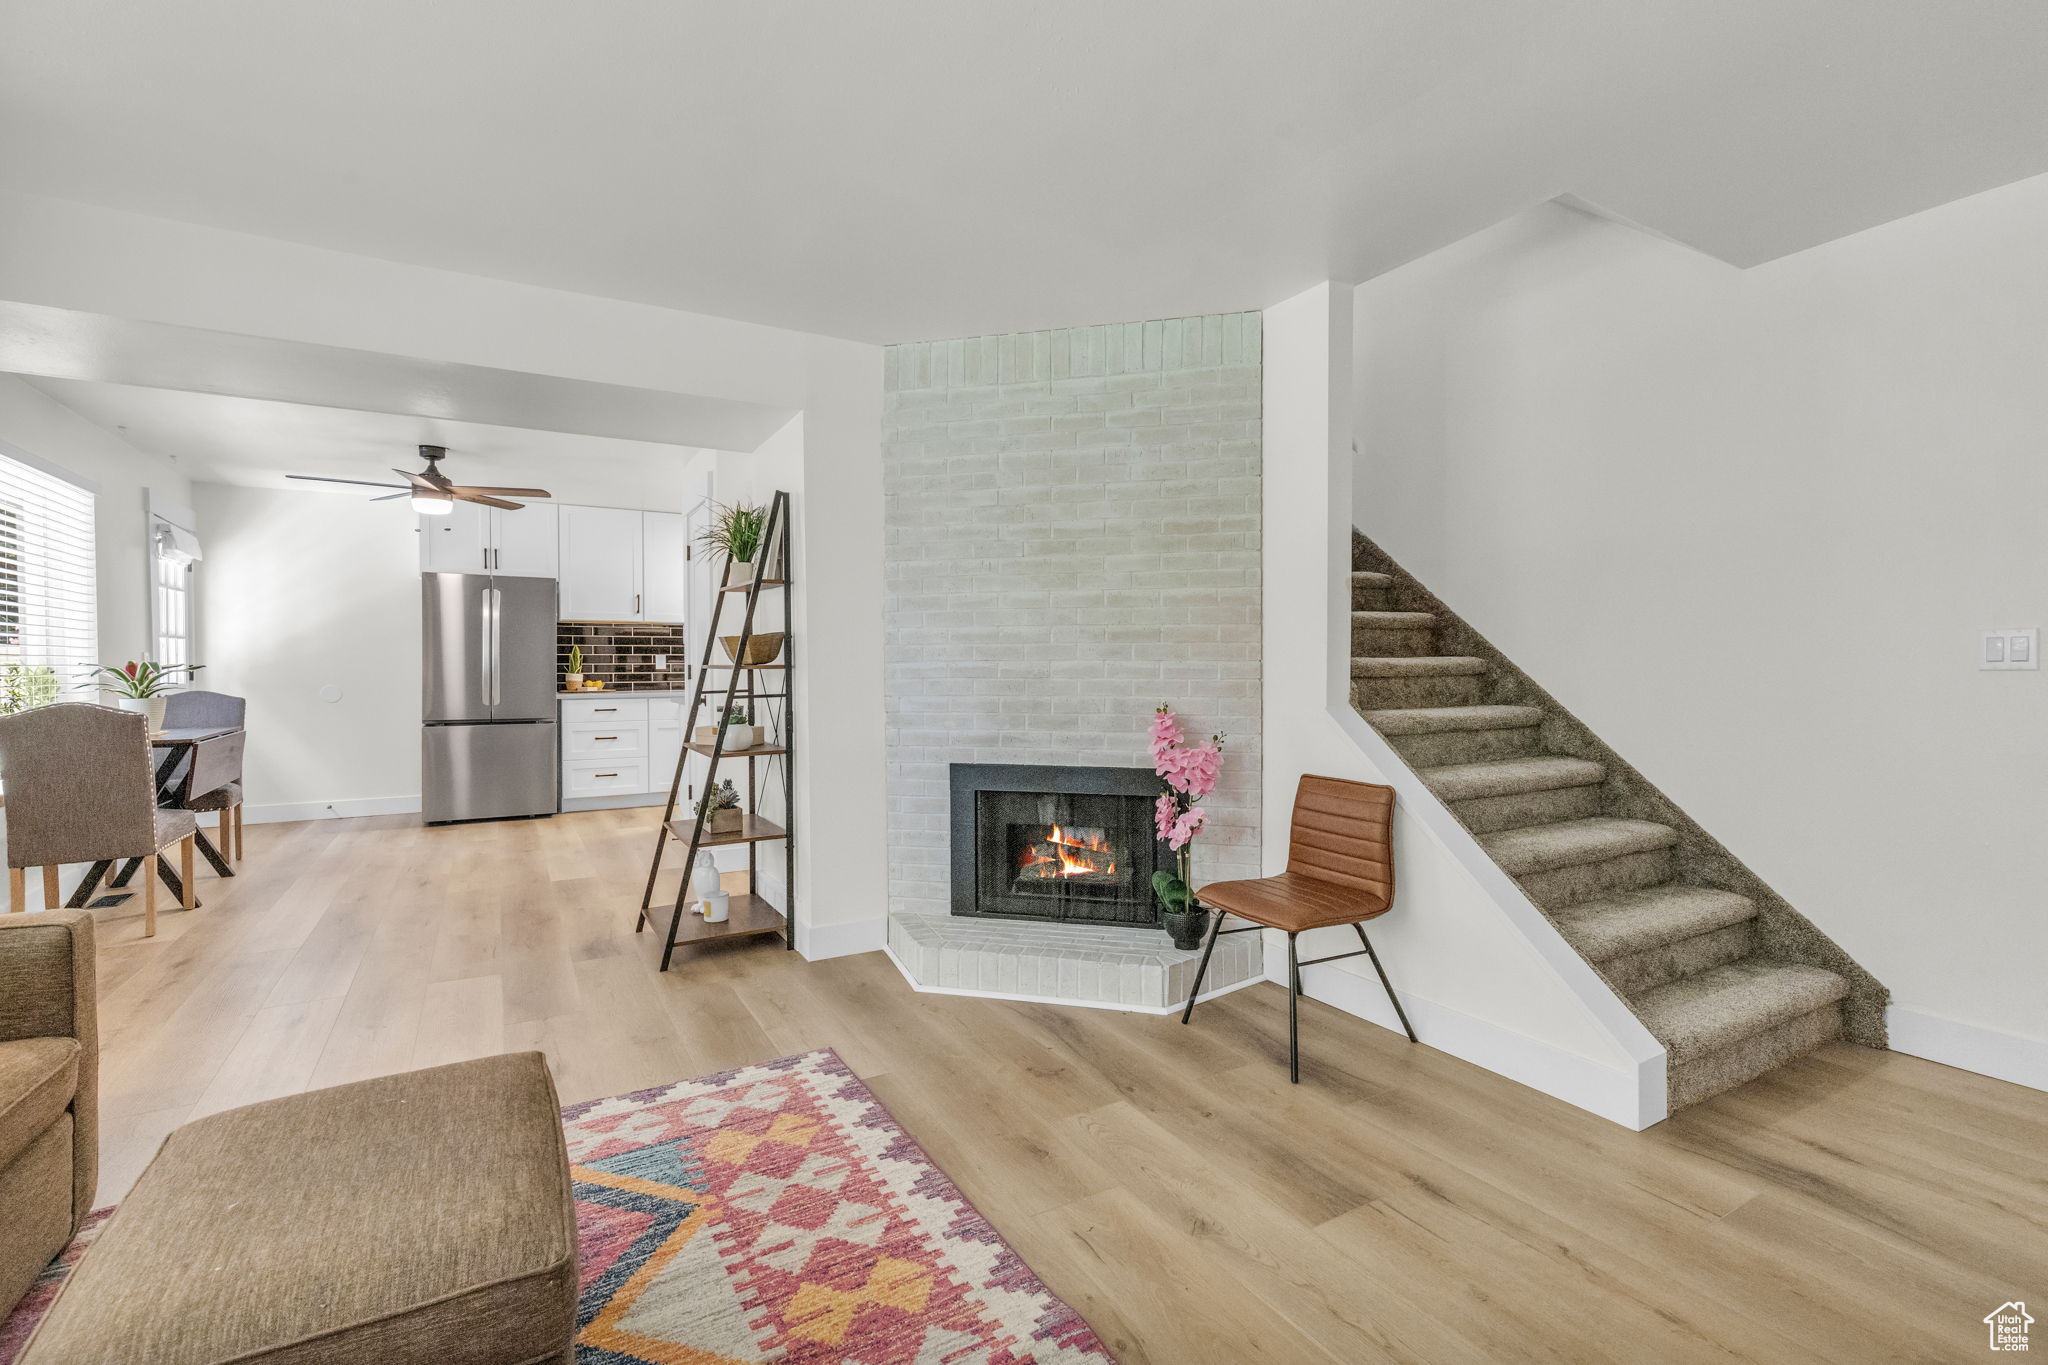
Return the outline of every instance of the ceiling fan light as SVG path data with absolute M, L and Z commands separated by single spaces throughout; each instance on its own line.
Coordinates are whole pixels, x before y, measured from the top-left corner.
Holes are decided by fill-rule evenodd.
M 410 500 L 411 507 L 417 512 L 424 515 L 452 515 L 454 500 L 450 497 L 421 494 L 416 493 Z

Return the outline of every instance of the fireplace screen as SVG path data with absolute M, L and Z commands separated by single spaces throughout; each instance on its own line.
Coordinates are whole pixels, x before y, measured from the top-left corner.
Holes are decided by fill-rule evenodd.
M 956 914 L 1139 925 L 1157 923 L 1151 876 L 1162 863 L 1152 815 L 1159 780 L 1145 769 L 1095 769 L 1009 765 L 956 765 L 954 789 L 954 910 Z M 981 781 L 962 788 L 962 773 L 983 773 Z M 1061 788 L 1121 787 L 1126 790 L 1062 790 Z

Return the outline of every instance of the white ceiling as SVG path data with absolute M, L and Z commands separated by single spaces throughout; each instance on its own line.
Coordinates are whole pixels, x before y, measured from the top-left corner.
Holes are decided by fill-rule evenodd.
M 698 450 L 683 446 L 425 417 L 88 381 L 32 377 L 28 382 L 89 420 L 139 448 L 173 458 L 188 476 L 206 481 L 374 498 L 379 491 L 288 480 L 286 472 L 399 482 L 391 470 L 420 468 L 417 444 L 439 444 L 449 449 L 442 468 L 455 482 L 548 488 L 558 501 L 599 505 L 682 505 L 685 469 Z
M 1743 265 L 2048 169 L 2048 5 L 2008 0 L 865 0 L 605 0 L 351 0 L 346 4 L 251 4 L 236 0 L 4 0 L 0 14 L 0 175 L 17 188 L 376 256 L 883 342 L 1263 306 L 1327 276 L 1363 278 L 1562 193 Z

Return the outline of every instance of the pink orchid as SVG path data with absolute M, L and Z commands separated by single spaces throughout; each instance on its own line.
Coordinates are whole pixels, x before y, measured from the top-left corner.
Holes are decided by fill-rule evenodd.
M 1202 827 L 1206 820 L 1207 811 L 1197 805 L 1182 813 L 1173 823 L 1167 839 L 1170 848 L 1176 850 L 1183 848 Z
M 1156 711 L 1149 730 L 1149 746 L 1155 761 L 1155 769 L 1164 775 L 1164 769 L 1159 766 L 1165 762 L 1168 754 L 1181 743 L 1183 736 L 1176 718 L 1167 706 L 1161 705 Z
M 1163 793 L 1158 799 L 1155 809 L 1155 822 L 1158 838 L 1165 840 L 1169 838 L 1175 822 L 1177 811 L 1173 796 Z

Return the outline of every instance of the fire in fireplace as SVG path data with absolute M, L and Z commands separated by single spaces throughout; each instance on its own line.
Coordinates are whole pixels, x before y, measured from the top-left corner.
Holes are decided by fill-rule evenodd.
M 1024 765 L 952 765 L 952 813 L 953 911 L 956 915 L 1134 925 L 1156 924 L 1157 913 L 1150 885 L 1154 869 L 1170 865 L 1170 855 L 1157 838 L 1152 815 L 1160 783 L 1150 769 Z

